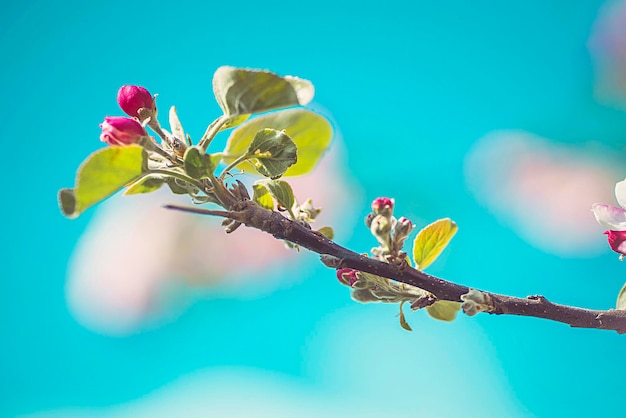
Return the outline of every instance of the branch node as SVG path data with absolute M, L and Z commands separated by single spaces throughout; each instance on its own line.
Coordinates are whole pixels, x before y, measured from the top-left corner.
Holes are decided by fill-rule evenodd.
M 550 303 L 544 296 L 540 295 L 531 295 L 526 297 L 529 300 L 535 300 L 540 302 L 541 303 Z

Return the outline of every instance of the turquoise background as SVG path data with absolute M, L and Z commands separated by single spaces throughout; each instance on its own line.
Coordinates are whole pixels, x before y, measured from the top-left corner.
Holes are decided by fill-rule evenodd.
M 100 146 L 98 125 L 107 114 L 120 114 L 114 97 L 121 84 L 141 84 L 175 104 L 197 137 L 218 110 L 211 93 L 211 73 L 222 64 L 266 69 L 314 81 L 317 103 L 330 111 L 347 147 L 346 170 L 359 182 L 367 201 L 380 195 L 396 197 L 398 213 L 415 214 L 426 220 L 449 215 L 462 227 L 444 264 L 434 265 L 430 272 L 472 286 L 517 295 L 541 293 L 558 302 L 598 308 L 611 306 L 626 274 L 609 249 L 600 258 L 564 259 L 535 250 L 491 217 L 467 192 L 463 175 L 463 157 L 477 139 L 493 129 L 523 129 L 573 145 L 592 137 L 621 153 L 626 142 L 626 119 L 623 111 L 600 104 L 592 97 L 592 65 L 586 42 L 602 1 L 529 1 L 249 2 L 130 2 L 28 1 L 5 4 L 0 19 L 1 90 L 0 129 L 4 149 L 5 185 L 0 292 L 0 416 L 9 416 L 70 408 L 87 408 L 85 415 L 137 399 L 194 371 L 231 367 L 278 373 L 314 390 L 316 402 L 364 394 L 362 402 L 419 416 L 421 393 L 431 393 L 431 403 L 464 403 L 467 417 L 539 416 L 548 417 L 619 416 L 623 408 L 626 338 L 614 333 L 575 329 L 542 320 L 482 315 L 448 324 L 433 321 L 419 313 L 408 316 L 415 333 L 402 332 L 395 320 L 396 307 L 354 304 L 329 270 L 313 262 L 300 272 L 304 280 L 266 296 L 245 300 L 217 297 L 196 302 L 176 320 L 155 329 L 122 338 L 101 336 L 80 326 L 67 311 L 64 292 L 67 261 L 93 210 L 73 222 L 59 214 L 56 191 L 73 183 L 75 170 L 85 156 Z M 368 374 L 339 361 L 328 363 L 323 350 L 333 343 L 353 366 L 363 354 Z M 341 341 L 324 327 L 347 314 L 356 331 Z M 373 244 L 364 227 L 343 244 L 364 252 Z M 491 409 L 501 401 L 480 391 L 495 383 L 509 410 Z M 352 337 L 368 340 L 372 347 L 350 345 Z M 436 365 L 425 377 L 422 369 Z M 381 361 L 372 367 L 373 354 Z

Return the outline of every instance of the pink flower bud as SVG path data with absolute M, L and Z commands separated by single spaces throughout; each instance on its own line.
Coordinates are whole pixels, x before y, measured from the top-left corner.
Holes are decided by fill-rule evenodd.
M 611 230 L 604 232 L 608 237 L 608 242 L 612 250 L 622 255 L 626 255 L 626 231 L 616 231 Z
M 147 89 L 143 87 L 131 85 L 123 86 L 118 90 L 117 100 L 120 107 L 127 115 L 134 117 L 139 117 L 138 112 L 140 108 L 146 108 L 154 111 L 155 104 L 152 96 Z
M 413 225 L 411 221 L 404 217 L 400 217 L 397 221 L 395 228 L 395 235 L 394 239 L 397 241 L 402 239 L 402 241 L 406 239 L 413 229 Z
M 341 283 L 348 286 L 352 286 L 358 280 L 357 273 L 359 271 L 349 268 L 341 268 L 343 269 L 338 269 L 336 273 L 337 277 Z
M 143 126 L 138 122 L 136 120 L 124 117 L 105 117 L 104 122 L 99 126 L 103 129 L 99 139 L 109 145 L 130 145 L 138 142 L 141 137 L 148 135 Z
M 393 199 L 383 197 L 375 198 L 372 204 L 372 208 L 373 212 L 377 214 L 381 214 L 385 216 L 391 216 L 393 211 L 394 201 Z

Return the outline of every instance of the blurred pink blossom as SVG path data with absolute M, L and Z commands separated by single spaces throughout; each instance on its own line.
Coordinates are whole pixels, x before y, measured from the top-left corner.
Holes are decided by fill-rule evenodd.
M 68 301 L 71 309 L 80 322 L 92 329 L 111 334 L 123 334 L 135 331 L 153 322 L 159 323 L 166 317 L 180 312 L 189 301 L 189 295 L 205 293 L 211 288 L 234 295 L 249 295 L 251 285 L 258 292 L 279 285 L 275 277 L 295 279 L 298 275 L 282 274 L 311 259 L 306 257 L 306 250 L 299 253 L 286 249 L 283 243 L 260 231 L 242 227 L 230 235 L 225 235 L 220 219 L 168 210 L 161 207 L 167 203 L 190 204 L 188 200 L 172 194 L 165 188 L 149 195 L 116 196 L 99 206 L 89 225 L 77 245 L 69 266 L 67 292 Z M 355 209 L 360 198 L 357 190 L 339 170 L 339 162 L 336 153 L 328 153 L 311 175 L 288 179 L 301 203 L 310 196 L 316 206 L 325 208 L 313 227 L 332 225 L 339 237 L 351 231 L 356 221 Z
M 596 71 L 596 91 L 600 98 L 606 101 L 620 103 L 626 107 L 626 0 L 609 1 L 601 8 L 592 30 L 588 45 L 593 57 Z
M 470 190 L 479 202 L 485 206 L 500 220 L 533 245 L 547 252 L 563 256 L 588 256 L 602 251 L 601 242 L 597 239 L 598 227 L 588 210 L 593 203 L 610 199 L 615 177 L 619 177 L 618 165 L 611 154 L 591 145 L 577 147 L 561 145 L 523 131 L 498 131 L 490 134 L 477 142 L 466 158 L 465 171 L 466 181 Z

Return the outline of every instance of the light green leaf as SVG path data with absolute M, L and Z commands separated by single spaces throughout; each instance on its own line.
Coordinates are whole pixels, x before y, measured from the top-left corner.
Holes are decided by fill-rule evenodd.
M 626 284 L 625 284 L 620 291 L 618 296 L 616 305 L 616 309 L 621 310 L 626 310 Z
M 279 206 L 287 210 L 291 211 L 295 203 L 295 199 L 292 188 L 286 181 L 280 180 L 263 180 L 256 183 L 262 185 L 267 188 L 267 189 L 271 195 L 275 200 Z
M 140 179 L 134 183 L 129 186 L 124 193 L 124 195 L 128 195 L 148 193 L 158 190 L 164 183 L 164 180 L 159 176 L 152 176 L 148 175 Z
M 210 158 L 211 165 L 213 168 L 214 169 L 219 165 L 222 159 L 222 153 L 218 152 L 219 153 L 215 153 L 209 154 Z
M 195 179 L 198 179 L 211 176 L 214 169 L 211 156 L 206 154 L 201 148 L 194 146 L 187 149 L 184 156 L 184 168 L 186 173 L 191 177 Z
M 284 78 L 267 71 L 237 68 L 228 66 L 222 66 L 216 70 L 213 79 L 213 91 L 219 105 L 226 116 L 234 116 L 264 112 L 275 109 L 299 105 L 304 105 L 312 99 L 314 92 L 313 86 L 309 81 L 291 77 Z
M 59 192 L 59 199 L 61 208 L 64 214 L 71 218 L 75 218 L 91 206 L 103 200 L 117 191 L 141 177 L 147 170 L 147 154 L 143 147 L 136 145 L 127 145 L 129 146 L 108 147 L 95 152 L 88 157 L 79 168 L 77 172 L 75 189 L 64 189 Z
M 285 132 L 267 128 L 258 132 L 254 138 L 247 151 L 247 155 L 253 158 L 256 170 L 263 175 L 272 179 L 276 179 L 282 176 L 289 167 L 297 162 L 297 149 L 295 144 Z
M 323 226 L 325 227 L 321 227 L 317 232 L 321 233 L 323 235 L 330 240 L 333 240 L 334 238 L 334 231 L 332 227 L 328 226 Z
M 220 129 L 220 131 L 222 131 L 239 125 L 249 119 L 251 115 L 249 114 L 245 114 L 247 115 L 242 115 L 234 116 L 230 118 L 224 123 Z
M 457 225 L 447 217 L 434 222 L 422 229 L 415 238 L 413 248 L 413 258 L 417 268 L 423 270 L 433 262 L 445 248 L 458 229 Z
M 449 322 L 454 320 L 458 311 L 460 310 L 461 304 L 458 302 L 442 300 L 441 301 L 437 301 L 433 304 L 426 307 L 427 313 L 432 317 L 436 319 Z
M 274 202 L 271 195 L 266 187 L 262 184 L 253 184 L 253 200 L 260 206 L 266 209 L 270 210 L 274 210 Z
M 320 115 L 305 109 L 289 109 L 256 118 L 246 123 L 233 131 L 228 140 L 224 154 L 224 163 L 229 164 L 237 158 L 245 154 L 256 133 L 265 128 L 270 128 L 286 132 L 296 145 L 299 160 L 286 171 L 285 176 L 294 176 L 304 174 L 312 170 L 328 148 L 332 138 L 332 129 L 327 119 Z M 237 166 L 240 170 L 251 171 L 252 165 L 248 162 L 243 162 Z

